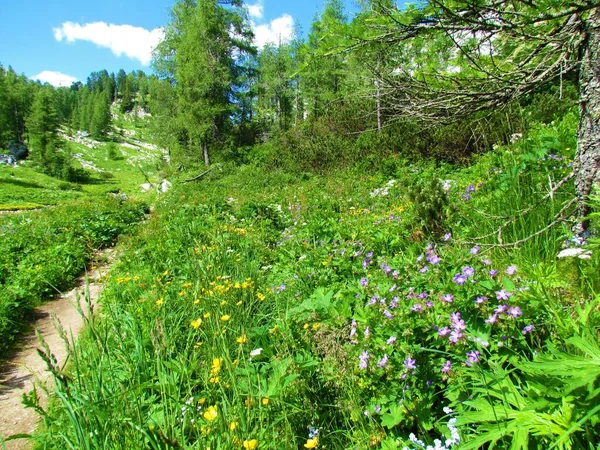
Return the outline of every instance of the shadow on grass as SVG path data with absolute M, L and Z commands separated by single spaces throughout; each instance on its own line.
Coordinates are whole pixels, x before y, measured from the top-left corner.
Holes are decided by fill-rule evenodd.
M 6 178 L 0 178 L 0 183 L 5 183 L 10 184 L 21 187 L 28 188 L 43 189 L 46 187 L 39 184 L 27 181 L 19 180 L 20 179 Z

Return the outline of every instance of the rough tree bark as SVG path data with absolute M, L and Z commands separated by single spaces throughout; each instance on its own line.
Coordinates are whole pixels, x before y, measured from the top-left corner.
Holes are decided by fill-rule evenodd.
M 590 193 L 600 180 L 600 30 L 600 8 L 596 7 L 590 14 L 588 19 L 583 23 L 585 35 L 581 48 L 579 75 L 578 79 L 580 96 L 580 120 L 578 130 L 578 137 L 576 160 L 576 175 L 575 182 L 581 217 L 588 215 L 590 211 L 588 200 Z M 587 229 L 589 225 L 588 221 L 584 221 L 581 226 L 583 231 Z

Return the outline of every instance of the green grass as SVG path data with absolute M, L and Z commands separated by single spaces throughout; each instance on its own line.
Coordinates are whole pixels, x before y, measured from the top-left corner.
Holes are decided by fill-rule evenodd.
M 66 183 L 62 181 L 40 173 L 29 167 L 19 167 L 15 168 L 0 165 L 0 210 L 34 209 L 42 206 L 51 205 L 73 201 L 81 198 L 83 194 L 77 185 Z
M 159 181 L 155 173 L 160 151 L 132 149 L 121 146 L 116 147 L 122 157 L 111 161 L 103 144 L 91 149 L 83 145 L 67 142 L 67 147 L 72 154 L 81 153 L 85 161 L 90 162 L 101 171 L 88 170 L 89 177 L 80 183 L 65 182 L 36 171 L 31 162 L 15 167 L 0 166 L 0 211 L 41 210 L 30 213 L 0 215 L 0 228 L 2 236 L 0 243 L 0 357 L 5 356 L 19 332 L 26 329 L 33 308 L 70 286 L 75 278 L 83 271 L 97 249 L 114 244 L 120 234 L 130 232 L 132 226 L 141 220 L 147 203 L 157 194 L 153 191 L 142 193 L 139 184 L 146 182 L 143 170 L 153 182 Z M 117 192 L 128 195 L 128 201 L 108 195 Z
M 534 128 L 520 141 L 476 158 L 467 168 L 390 157 L 380 169 L 368 164 L 323 176 L 225 164 L 196 183 L 178 183 L 166 196 L 139 195 L 146 171 L 156 183 L 154 153 L 132 165 L 140 150 L 121 145 L 112 160 L 103 146 L 94 149 L 73 145 L 73 150 L 114 178 L 98 174 L 78 191 L 85 202 L 116 190 L 155 202 L 152 219 L 123 244 L 102 296 L 102 314 L 89 317 L 87 332 L 69 352 L 72 365 L 65 370 L 53 367 L 55 390 L 35 439 L 39 448 L 235 448 L 248 449 L 349 448 L 414 449 L 411 432 L 428 444 L 452 437 L 456 419 L 460 441 L 450 448 L 568 448 L 596 448 L 600 436 L 597 379 L 599 309 L 598 253 L 594 249 L 591 259 L 556 259 L 556 254 L 571 237 L 572 221 L 560 222 L 537 236 L 575 196 L 571 182 L 552 190 L 571 170 L 577 116 L 569 114 L 553 125 Z M 50 208 L 39 215 L 6 218 L 5 228 L 28 242 L 9 245 L 0 255 L 18 286 L 5 292 L 19 292 L 31 282 L 31 295 L 11 304 L 29 305 L 20 314 L 49 292 L 48 284 L 66 283 L 86 259 L 85 249 L 110 244 L 139 217 L 138 207 L 112 204 L 99 216 L 90 213 L 96 206 Z M 56 279 L 60 267 L 72 267 L 65 279 Z M 35 395 L 26 401 L 35 407 Z
M 99 248 L 113 245 L 120 234 L 129 232 L 134 225 L 141 220 L 145 209 L 143 204 L 130 202 L 124 204 L 114 200 L 98 200 L 94 205 L 86 201 L 53 207 L 40 211 L 0 217 L 0 228 L 3 238 L 0 243 L 0 357 L 5 356 L 18 332 L 27 327 L 28 317 L 36 306 L 71 286 L 74 279 L 81 273 Z
M 558 139 L 552 148 L 540 149 L 540 136 L 561 135 L 557 129 L 531 133 L 532 144 L 501 148 L 464 169 L 393 160 L 395 184 L 388 175 L 359 168 L 321 176 L 297 175 L 246 166 L 215 172 L 199 183 L 182 184 L 157 202 L 153 219 L 125 246 L 103 294 L 103 317 L 91 317 L 87 334 L 71 351 L 72 365 L 66 375 L 56 368 L 56 399 L 37 438 L 41 448 L 254 448 L 267 449 L 310 448 L 311 430 L 319 429 L 318 448 L 404 448 L 411 432 L 432 445 L 433 439 L 450 437 L 445 406 L 451 406 L 460 426 L 461 444 L 497 442 L 498 448 L 510 448 L 511 441 L 530 441 L 530 448 L 548 448 L 568 435 L 574 447 L 597 434 L 597 390 L 567 389 L 568 377 L 541 378 L 535 355 L 594 366 L 595 362 L 580 351 L 591 338 L 581 330 L 598 325 L 595 273 L 600 265 L 596 252 L 591 260 L 555 261 L 561 242 L 570 237 L 568 225 L 554 227 L 539 240 L 521 247 L 491 248 L 493 237 L 482 239 L 478 253 L 471 242 L 499 226 L 494 216 L 516 216 L 504 242 L 524 238 L 544 227 L 574 192 L 568 184 L 546 202 L 546 180 L 563 178 L 569 158 L 568 144 Z M 455 345 L 437 331 L 463 320 L 462 334 Z M 560 150 L 564 159 L 558 164 L 540 159 Z M 520 413 L 517 426 L 501 413 L 513 409 Z M 502 303 L 514 308 L 487 323 Z M 442 195 L 442 180 L 453 180 L 450 192 Z M 555 349 L 575 334 L 582 339 Z M 539 203 L 528 218 L 519 212 Z M 584 313 L 578 309 L 583 298 L 591 303 Z M 455 278 L 472 270 L 463 285 Z M 432 220 L 441 221 L 440 229 L 431 231 Z M 553 426 L 539 427 L 540 420 L 549 420 Z M 442 205 L 443 212 L 428 205 Z

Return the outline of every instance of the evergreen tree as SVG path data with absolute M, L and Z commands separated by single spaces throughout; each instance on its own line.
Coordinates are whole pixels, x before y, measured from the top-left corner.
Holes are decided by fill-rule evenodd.
M 312 117 L 317 118 L 327 111 L 333 101 L 339 98 L 345 75 L 345 54 L 341 52 L 329 54 L 334 41 L 339 36 L 343 35 L 347 20 L 341 0 L 329 0 L 326 5 L 320 18 L 313 22 L 307 43 L 300 50 L 306 65 L 302 75 L 305 97 L 308 103 L 307 107 Z
M 94 104 L 93 115 L 90 126 L 91 135 L 96 139 L 105 139 L 111 128 L 111 114 L 110 110 L 111 102 L 111 94 L 109 90 L 94 95 Z
M 260 53 L 258 57 L 258 97 L 256 107 L 259 117 L 266 119 L 270 125 L 282 130 L 286 129 L 290 126 L 293 105 L 294 93 L 292 89 L 293 83 L 291 76 L 295 68 L 293 62 L 292 49 L 290 45 L 280 45 L 276 47 L 268 44 Z
M 31 158 L 46 171 L 51 171 L 56 159 L 56 153 L 60 147 L 60 141 L 58 136 L 59 118 L 55 106 L 55 101 L 51 87 L 47 86 L 40 89 L 36 95 L 33 104 L 31 112 L 27 120 L 27 127 L 29 136 L 30 154 Z
M 134 105 L 132 91 L 130 87 L 131 83 L 129 75 L 124 82 L 122 94 L 121 98 L 121 102 L 120 109 L 122 113 L 130 112 L 133 108 Z
M 122 96 L 124 91 L 125 83 L 127 76 L 126 72 L 122 69 L 120 69 L 116 77 L 116 87 L 119 96 Z
M 227 2 L 212 0 L 201 0 L 196 3 L 188 0 L 180 0 L 174 7 L 172 11 L 173 20 L 166 30 L 166 38 L 159 46 L 155 66 L 160 74 L 174 81 L 177 94 L 177 103 L 178 125 L 184 132 L 186 139 L 185 147 L 195 152 L 201 151 L 206 164 L 210 164 L 209 147 L 223 139 L 227 128 L 231 125 L 230 118 L 235 103 L 241 75 L 243 71 L 243 58 L 253 51 L 250 43 L 251 33 L 239 0 Z

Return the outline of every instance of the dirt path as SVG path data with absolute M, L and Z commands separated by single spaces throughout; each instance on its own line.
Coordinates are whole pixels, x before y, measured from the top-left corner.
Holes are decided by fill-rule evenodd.
M 35 350 L 40 346 L 34 333 L 24 339 L 22 348 L 4 365 L 0 369 L 0 437 L 5 438 L 15 434 L 34 432 L 39 418 L 32 409 L 25 409 L 21 402 L 22 395 L 31 391 L 34 383 L 47 383 L 49 378 L 45 364 Z M 82 331 L 84 322 L 75 305 L 77 294 L 83 311 L 88 311 L 84 296 L 86 276 L 79 278 L 76 288 L 41 306 L 36 311 L 37 318 L 33 327 L 40 332 L 60 365 L 64 364 L 67 354 L 65 345 L 53 323 L 52 316 L 59 320 L 67 335 L 75 337 Z M 96 302 L 102 289 L 102 278 L 107 272 L 115 252 L 110 248 L 100 254 L 98 260 L 105 261 L 91 268 L 87 275 L 89 282 L 89 292 L 92 305 Z M 26 438 L 4 443 L 8 450 L 22 450 L 30 447 Z M 38 389 L 38 394 L 44 394 Z M 41 405 L 45 404 L 44 398 Z M 0 439 L 0 449 L 2 444 Z

